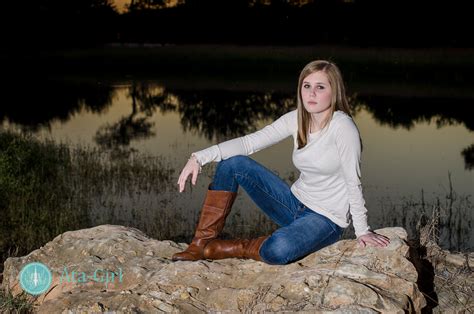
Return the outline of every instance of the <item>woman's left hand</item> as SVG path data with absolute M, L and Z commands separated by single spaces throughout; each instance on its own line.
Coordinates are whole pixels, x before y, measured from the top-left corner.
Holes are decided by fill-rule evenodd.
M 383 247 L 387 246 L 390 242 L 390 239 L 382 235 L 378 234 L 374 232 L 370 232 L 370 233 L 365 234 L 358 237 L 357 240 L 360 246 L 363 247 L 370 246 L 379 247 Z

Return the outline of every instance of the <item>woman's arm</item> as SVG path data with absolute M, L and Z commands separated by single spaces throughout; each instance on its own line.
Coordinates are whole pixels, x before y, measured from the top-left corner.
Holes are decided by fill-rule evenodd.
M 389 241 L 387 237 L 373 233 L 367 223 L 367 210 L 365 206 L 365 202 L 362 190 L 360 165 L 361 155 L 361 142 L 359 132 L 354 122 L 349 117 L 345 117 L 340 122 L 336 131 L 336 144 L 341 161 L 341 165 L 348 192 L 349 205 L 356 236 L 361 246 L 365 246 L 368 244 L 376 246 L 386 246 Z
M 192 175 L 192 185 L 196 184 L 197 177 L 201 170 L 202 166 L 212 161 L 220 161 L 238 155 L 249 155 L 272 145 L 291 135 L 292 131 L 296 124 L 296 109 L 285 114 L 271 124 L 266 126 L 260 130 L 245 136 L 226 141 L 197 152 L 192 153 L 191 157 L 181 172 L 177 184 L 180 192 L 184 191 L 186 182 L 189 176 Z
M 273 145 L 286 138 L 292 134 L 292 130 L 296 124 L 296 109 L 283 115 L 272 123 L 253 133 L 240 137 L 226 141 L 197 152 L 195 152 L 191 155 L 196 157 L 201 166 L 213 161 L 216 162 L 238 155 L 243 155 L 247 156 Z

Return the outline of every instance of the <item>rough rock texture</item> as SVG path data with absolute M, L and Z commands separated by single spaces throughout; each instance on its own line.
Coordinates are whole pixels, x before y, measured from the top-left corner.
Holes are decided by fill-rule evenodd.
M 454 254 L 440 249 L 438 256 L 431 256 L 434 269 L 434 285 L 436 288 L 436 299 L 438 306 L 433 309 L 433 313 L 445 313 L 449 312 L 456 313 L 474 313 L 474 253 Z
M 429 307 L 432 307 L 434 313 L 474 313 L 474 252 L 454 253 L 442 249 L 433 241 L 421 239 L 426 252 L 425 258 L 429 261 L 429 269 L 424 269 L 425 272 L 429 271 L 428 277 L 432 276 L 434 293 L 429 293 L 431 289 L 426 289 Z
M 439 241 L 439 229 L 440 219 L 439 212 L 434 211 L 431 217 L 425 216 L 421 218 L 417 227 L 419 230 L 419 237 L 412 245 L 412 254 L 415 265 L 418 270 L 421 280 L 418 281 L 419 287 L 424 293 L 427 304 L 425 308 L 426 312 L 441 313 L 474 313 L 474 252 L 451 252 L 443 249 L 438 245 Z
M 229 259 L 217 261 L 174 262 L 170 260 L 172 254 L 185 248 L 186 244 L 151 239 L 138 230 L 121 226 L 103 225 L 92 228 L 68 232 L 60 235 L 43 247 L 21 258 L 9 258 L 5 263 L 3 289 L 8 289 L 15 295 L 21 292 L 18 277 L 20 270 L 26 263 L 38 261 L 47 265 L 53 273 L 53 284 L 48 292 L 34 299 L 37 311 L 44 313 L 64 312 L 68 310 L 75 312 L 87 311 L 146 312 L 244 312 L 265 311 L 314 312 L 332 310 L 338 312 L 352 311 L 362 313 L 420 311 L 426 303 L 417 286 L 417 271 L 407 258 L 409 248 L 406 243 L 406 232 L 401 228 L 387 228 L 376 231 L 391 238 L 391 244 L 386 248 L 359 248 L 355 240 L 343 240 L 290 265 L 275 266 L 251 260 Z M 107 284 L 90 279 L 96 270 L 100 279 L 107 269 L 116 273 L 114 281 Z M 76 271 L 76 281 L 81 279 L 86 282 L 72 282 L 72 271 Z M 64 273 L 66 266 L 71 282 L 65 282 Z M 122 281 L 118 280 L 122 269 Z

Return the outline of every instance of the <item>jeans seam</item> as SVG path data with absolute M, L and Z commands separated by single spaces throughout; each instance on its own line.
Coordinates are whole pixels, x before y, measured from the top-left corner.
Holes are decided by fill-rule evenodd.
M 326 221 L 326 223 L 330 225 L 331 229 L 335 232 L 337 232 L 336 228 L 335 227 L 333 222 L 331 221 Z M 326 219 L 330 220 L 329 219 L 329 218 L 326 217 Z
M 313 214 L 319 215 L 323 217 L 325 221 L 331 228 L 334 232 L 338 232 L 335 227 L 336 226 L 337 226 L 334 222 L 327 217 L 314 211 L 313 211 L 309 208 L 308 208 L 312 213 Z
M 231 188 L 231 192 L 232 191 L 234 190 L 234 185 L 238 186 L 235 188 L 236 192 L 237 191 L 239 186 L 238 182 L 235 181 L 237 180 L 233 180 Z
M 324 242 L 334 233 L 336 232 L 333 228 L 333 231 L 329 233 L 328 234 L 327 236 L 320 241 L 319 242 L 319 243 Z M 323 248 L 319 248 L 319 249 L 310 253 L 309 254 L 313 253 Z M 328 246 L 327 244 L 325 247 Z
M 279 200 L 274 198 L 272 195 L 267 192 L 260 186 L 252 180 L 250 180 L 251 184 L 255 187 L 259 188 L 261 191 L 284 207 L 290 212 L 291 212 L 291 209 Z M 238 175 L 247 179 L 251 178 L 250 177 L 244 174 L 237 172 L 235 172 L 234 175 L 236 176 Z
M 321 241 L 325 241 L 332 233 L 338 233 L 337 229 L 336 231 L 334 224 L 335 225 L 329 218 L 321 214 L 315 212 L 308 208 L 308 209 L 312 211 L 313 214 L 319 215 L 324 218 L 325 223 L 330 226 L 330 228 L 333 230 Z
M 333 228 L 334 232 L 339 233 L 341 232 L 339 231 L 343 229 L 340 227 L 335 223 L 331 221 L 330 223 L 332 228 Z

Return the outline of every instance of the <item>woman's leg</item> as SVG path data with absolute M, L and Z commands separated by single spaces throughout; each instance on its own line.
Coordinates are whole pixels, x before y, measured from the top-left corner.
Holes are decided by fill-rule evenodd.
M 284 265 L 295 261 L 322 248 L 332 244 L 339 240 L 342 233 L 343 229 L 326 217 L 315 212 L 300 203 L 299 209 L 295 220 L 290 224 L 275 231 L 261 246 L 259 252 L 261 260 L 269 264 L 273 264 Z
M 250 258 L 263 261 L 269 264 L 287 264 L 318 250 L 337 241 L 342 233 L 342 229 L 326 217 L 316 213 L 301 203 L 292 193 L 289 186 L 272 172 L 255 161 L 246 156 L 236 156 L 223 161 L 218 164 L 213 182 L 209 189 L 237 192 L 239 185 L 242 186 L 255 203 L 275 222 L 282 227 L 268 237 L 260 237 L 256 239 L 218 240 L 213 240 L 206 245 L 203 255 L 209 259 L 217 259 L 233 257 L 242 258 Z
M 297 212 L 298 201 L 292 194 L 289 185 L 271 171 L 252 159 L 246 156 L 235 156 L 228 159 L 220 161 L 217 166 L 213 181 L 209 188 L 212 190 L 219 190 L 237 192 L 239 185 L 243 188 L 254 202 L 264 211 L 267 216 L 280 226 L 286 226 L 292 223 Z
M 295 211 L 294 203 L 290 197 L 291 193 L 287 184 L 270 171 L 248 157 L 238 156 L 219 162 L 213 183 L 209 185 L 193 240 L 185 251 L 177 253 L 172 256 L 172 260 L 198 260 L 203 258 L 203 251 L 205 246 L 219 235 L 224 226 L 226 218 L 230 212 L 233 203 L 237 194 L 238 185 L 241 184 L 258 205 L 277 223 L 281 225 L 289 224 L 292 220 L 291 213 Z M 257 245 L 255 251 L 261 246 Z
M 237 193 L 225 191 L 212 190 L 208 189 L 200 213 L 200 217 L 196 227 L 195 234 L 190 244 L 184 251 L 173 254 L 172 259 L 175 261 L 184 260 L 188 261 L 193 260 L 199 260 L 203 258 L 203 251 L 205 246 L 219 235 L 223 228 L 225 223 L 225 220 L 230 211 L 236 197 Z

